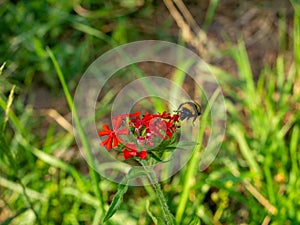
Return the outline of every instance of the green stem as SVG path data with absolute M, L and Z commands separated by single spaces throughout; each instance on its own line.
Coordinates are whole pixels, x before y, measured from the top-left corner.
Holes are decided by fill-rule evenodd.
M 156 175 L 152 168 L 146 166 L 146 167 L 144 165 L 145 170 L 148 172 L 148 177 L 153 186 L 157 196 L 163 212 L 163 216 L 164 220 L 167 225 L 174 225 L 174 217 L 171 213 L 167 204 L 167 202 L 160 185 L 157 180 Z

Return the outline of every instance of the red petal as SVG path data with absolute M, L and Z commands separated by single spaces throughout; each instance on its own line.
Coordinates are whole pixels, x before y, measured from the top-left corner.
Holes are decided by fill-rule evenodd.
M 117 118 L 112 121 L 113 127 L 113 128 L 115 131 L 118 130 L 121 125 L 123 121 L 123 117 L 122 116 L 118 116 Z
M 137 152 L 137 146 L 136 145 L 132 143 L 128 143 L 127 145 L 126 143 L 126 147 L 132 151 L 135 152 Z
M 113 137 L 114 143 L 113 147 L 115 148 L 116 147 L 120 144 L 118 143 L 122 143 L 122 140 L 115 135 Z
M 145 150 L 143 151 L 138 153 L 138 157 L 144 160 L 145 159 L 147 158 L 147 151 Z
M 107 150 L 111 150 L 112 148 L 112 139 L 113 138 L 109 137 L 108 138 L 101 142 L 100 144 L 101 146 L 105 146 Z
M 99 131 L 98 130 L 98 135 L 101 136 L 109 135 L 112 131 L 110 130 L 108 125 L 106 124 L 103 125 L 103 130 Z
M 127 127 L 123 128 L 122 129 L 115 132 L 117 134 L 122 135 L 126 135 L 130 132 L 129 131 Z
M 128 115 L 130 116 L 128 117 L 139 117 L 140 116 L 140 112 L 136 112 Z
M 112 148 L 112 139 L 111 137 L 106 146 L 107 150 L 111 150 Z
M 137 153 L 135 152 L 129 151 L 125 148 L 124 147 L 123 152 L 124 160 L 126 160 L 135 156 L 136 156 Z
M 98 131 L 98 136 L 102 137 L 101 136 L 109 135 L 111 133 L 107 131 Z

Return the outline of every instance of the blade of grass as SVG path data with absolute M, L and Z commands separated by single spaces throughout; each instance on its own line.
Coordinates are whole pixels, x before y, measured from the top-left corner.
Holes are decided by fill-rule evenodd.
M 295 126 L 293 129 L 290 144 L 290 148 L 291 166 L 291 171 L 289 180 L 290 184 L 295 185 L 296 187 L 297 179 L 298 177 L 299 179 L 299 165 L 298 167 L 299 159 L 299 155 L 297 152 L 297 145 L 299 151 L 298 141 L 299 143 L 299 135 L 300 131 L 299 130 L 299 126 Z
M 200 156 L 199 152 L 201 148 L 201 144 L 195 146 L 195 148 L 190 160 L 187 166 L 186 172 L 184 176 L 183 188 L 182 191 L 178 205 L 178 207 L 176 213 L 176 217 L 175 217 L 178 224 L 181 224 L 182 219 L 184 212 L 186 209 L 187 202 L 191 188 L 193 184 L 192 180 L 195 175 L 197 171 L 197 165 L 199 164 Z M 202 144 L 202 141 L 205 129 L 207 123 L 210 110 L 209 111 L 210 107 L 206 107 L 206 108 L 201 119 L 201 124 L 199 129 L 199 133 L 197 142 Z M 218 88 L 213 95 L 210 100 L 209 105 L 212 105 L 218 95 L 218 94 L 220 90 Z
M 19 184 L 15 182 L 5 179 L 7 178 L 1 177 L 0 178 L 0 186 L 7 188 L 17 193 L 23 193 L 23 187 Z M 38 192 L 29 188 L 25 188 L 27 195 L 32 199 L 39 200 L 43 202 L 47 201 L 48 199 L 46 195 Z
M 286 51 L 287 49 L 287 29 L 286 18 L 286 14 L 285 10 L 281 10 L 279 13 L 278 33 L 279 41 L 279 49 L 282 51 Z
M 205 19 L 203 24 L 204 30 L 206 30 L 207 31 L 213 20 L 217 7 L 219 3 L 219 0 L 210 0 L 209 6 L 206 13 Z
M 62 194 L 67 195 L 73 196 L 75 197 L 81 201 L 85 203 L 94 207 L 95 208 L 99 208 L 99 201 L 93 196 L 88 193 L 83 193 L 79 190 L 72 187 L 64 187 L 62 190 Z
M 102 210 L 98 207 L 94 215 L 94 219 L 93 220 L 92 225 L 96 225 L 101 224 L 102 214 Z
M 269 156 L 267 156 L 264 161 L 263 168 L 263 170 L 266 182 L 265 183 L 266 188 L 267 190 L 268 196 L 267 196 L 269 200 L 272 204 L 275 204 L 276 200 L 275 201 L 276 195 L 274 189 L 273 178 L 271 168 L 272 170 L 272 164 L 273 162 L 271 161 L 273 157 Z M 279 151 L 279 148 L 278 149 Z
M 2 132 L 6 131 L 5 130 L 8 119 L 8 114 L 10 110 L 13 100 L 14 92 L 16 86 L 14 85 L 11 90 L 10 92 L 6 106 L 5 113 L 4 121 L 2 125 Z
M 229 132 L 234 136 L 238 143 L 240 148 L 240 150 L 243 156 L 247 162 L 250 168 L 250 170 L 254 172 L 257 177 L 262 178 L 262 173 L 260 168 L 258 164 L 255 159 L 254 154 L 251 150 L 245 138 L 242 128 L 237 125 L 233 125 L 229 127 Z
M 1 65 L 0 70 L 0 75 L 2 75 L 3 70 L 6 64 L 6 62 L 5 62 Z
M 75 29 L 92 36 L 99 38 L 99 39 L 104 41 L 108 44 L 112 46 L 115 46 L 116 44 L 109 36 L 104 33 L 100 31 L 99 30 L 87 25 L 80 23 L 76 22 L 72 22 L 72 25 Z
M 27 211 L 27 210 L 30 208 L 26 207 L 20 210 L 13 216 L 8 218 L 4 221 L 0 224 L 2 225 L 8 225 L 16 218 L 20 215 Z
M 12 110 L 9 110 L 7 116 L 8 114 L 8 118 L 12 121 L 12 125 L 14 126 L 15 130 L 19 132 L 20 134 L 25 135 L 24 131 L 25 131 L 21 123 L 17 117 Z M 5 112 L 7 108 L 7 104 L 5 100 L 0 96 L 0 106 Z
M 227 44 L 230 46 L 230 50 L 229 50 L 233 58 L 237 65 L 239 73 L 239 75 L 244 83 L 242 83 L 243 87 L 242 87 L 245 92 L 245 99 L 247 104 L 249 108 L 250 109 L 255 112 L 257 109 L 258 103 L 259 103 L 257 94 L 256 93 L 255 83 L 254 83 L 252 71 L 249 59 L 245 45 L 243 41 L 239 39 L 237 49 L 234 47 L 229 43 Z
M 89 168 L 89 173 L 90 173 L 94 188 L 95 188 L 95 193 L 99 201 L 100 208 L 103 214 L 104 212 L 104 203 L 103 205 L 99 184 L 99 178 L 97 173 L 94 169 L 95 165 L 89 144 L 80 122 L 75 106 L 74 106 L 72 98 L 67 86 L 64 76 L 58 63 L 55 57 L 50 48 L 47 47 L 47 51 L 51 59 L 56 71 L 64 91 L 69 107 L 72 112 L 75 124 L 80 138 L 82 142 L 83 148 L 85 153 Z
M 191 60 L 186 60 L 184 63 L 183 61 L 181 66 L 180 64 L 180 68 L 182 69 L 177 69 L 174 73 L 171 80 L 176 84 L 178 85 L 178 87 L 176 86 L 174 85 L 170 91 L 171 94 L 170 95 L 171 99 L 175 99 L 176 100 L 180 99 L 181 102 L 183 100 L 179 98 L 182 96 L 179 96 L 180 89 L 177 88 L 183 86 L 184 81 L 186 77 L 185 71 L 188 71 L 188 69 L 194 62 Z M 182 56 L 177 57 L 180 58 L 182 58 Z
M 300 46 L 300 6 L 299 1 L 295 0 L 291 0 L 291 2 L 294 8 L 294 25 L 293 36 L 294 54 L 296 71 L 297 77 L 299 76 L 300 62 L 300 50 L 299 52 Z

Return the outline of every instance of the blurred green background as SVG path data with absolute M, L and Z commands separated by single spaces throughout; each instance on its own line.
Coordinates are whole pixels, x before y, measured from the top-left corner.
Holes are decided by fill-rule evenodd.
M 227 132 L 218 157 L 206 170 L 201 172 L 190 163 L 171 179 L 162 183 L 169 207 L 179 224 L 227 224 L 300 224 L 300 158 L 299 154 L 300 100 L 300 6 L 298 1 L 261 0 L 249 1 L 228 0 L 180 1 L 129 0 L 125 1 L 54 1 L 13 1 L 1 0 L 0 5 L 0 63 L 1 67 L 0 88 L 0 224 L 102 224 L 103 215 L 117 190 L 117 185 L 97 175 L 86 163 L 79 152 L 74 139 L 71 122 L 72 118 L 69 106 L 73 103 L 66 96 L 69 90 L 72 96 L 82 75 L 91 62 L 108 50 L 125 43 L 148 39 L 164 40 L 180 44 L 189 48 L 206 60 L 219 81 L 226 99 L 227 115 Z M 140 187 L 129 187 L 119 211 L 105 224 L 154 224 L 152 217 L 161 213 L 155 194 L 150 186 Z M 192 91 L 191 82 L 180 72 L 165 70 L 158 66 L 155 71 L 159 75 L 166 77 Z M 104 96 L 103 103 L 108 105 L 113 99 L 119 87 Z M 109 107 L 98 112 L 99 118 L 108 116 Z M 142 71 L 151 71 L 153 65 L 140 65 Z M 54 55 L 50 60 L 48 47 Z M 200 152 L 193 160 L 197 161 L 201 156 Z M 58 65 L 52 63 L 56 60 Z M 62 73 L 58 76 L 60 68 Z

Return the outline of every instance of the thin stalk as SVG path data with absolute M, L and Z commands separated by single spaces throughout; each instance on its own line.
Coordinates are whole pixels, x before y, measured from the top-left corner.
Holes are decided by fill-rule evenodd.
M 160 204 L 163 212 L 163 216 L 164 220 L 167 225 L 175 225 L 173 217 L 174 218 L 169 209 L 167 202 L 160 185 L 157 180 L 155 172 L 151 169 L 149 167 L 147 168 L 144 167 L 148 173 L 148 177 L 153 186 Z
M 165 222 L 166 225 L 174 225 L 176 224 L 174 216 L 171 213 L 167 204 L 167 201 L 164 195 L 160 185 L 157 179 L 155 172 L 149 164 L 148 164 L 141 160 L 139 160 L 139 162 L 143 167 L 144 168 L 151 183 L 155 191 L 156 195 L 158 199 L 163 212 L 163 218 Z

